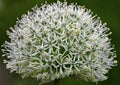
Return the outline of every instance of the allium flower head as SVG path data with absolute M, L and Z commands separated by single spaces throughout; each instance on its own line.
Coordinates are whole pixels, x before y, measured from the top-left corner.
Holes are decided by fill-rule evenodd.
M 106 24 L 102 24 L 101 20 L 92 15 L 91 11 L 81 6 L 76 5 L 72 4 L 67 6 L 67 2 L 61 2 L 57 1 L 57 3 L 49 4 L 45 4 L 40 7 L 35 7 L 32 12 L 28 12 L 28 14 L 27 15 L 23 15 L 21 19 L 16 22 L 16 24 L 8 33 L 10 40 L 10 42 L 5 41 L 3 52 L 3 56 L 7 56 L 7 60 L 4 61 L 8 70 L 9 68 L 12 73 L 14 71 L 19 74 L 24 78 L 30 76 L 38 79 L 45 80 L 53 80 L 66 77 L 73 75 L 77 77 L 78 78 L 94 82 L 106 80 L 107 78 L 105 75 L 111 67 L 116 65 L 117 62 L 113 59 L 116 57 L 113 46 L 111 46 L 111 43 L 108 35 L 112 33 L 109 33 L 109 28 L 106 27 Z

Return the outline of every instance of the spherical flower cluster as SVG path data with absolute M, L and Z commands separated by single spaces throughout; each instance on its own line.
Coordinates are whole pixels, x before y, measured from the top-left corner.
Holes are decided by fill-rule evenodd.
M 57 3 L 49 4 L 45 4 L 40 7 L 35 7 L 32 12 L 28 12 L 28 14 L 27 15 L 23 15 L 21 19 L 16 22 L 16 24 L 8 33 L 10 40 L 10 42 L 5 41 L 3 52 L 3 56 L 7 56 L 7 58 L 4 62 L 6 63 L 6 67 L 12 72 L 14 71 L 19 74 L 24 78 L 29 76 L 42 80 L 53 80 L 61 78 L 68 77 L 73 75 L 77 77 L 78 78 L 93 82 L 102 81 L 108 78 L 105 75 L 111 67 L 116 65 L 117 61 L 113 59 L 116 57 L 113 46 L 111 46 L 111 43 L 108 35 L 112 33 L 107 32 L 110 30 L 106 26 L 106 24 L 102 24 L 101 20 L 92 15 L 91 11 L 81 6 L 75 5 L 74 4 L 68 5 L 67 2 L 61 2 L 57 1 Z

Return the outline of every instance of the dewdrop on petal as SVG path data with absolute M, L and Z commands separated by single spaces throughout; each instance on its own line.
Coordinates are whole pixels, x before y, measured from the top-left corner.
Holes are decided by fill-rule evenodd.
M 104 23 L 103 25 L 100 19 L 93 16 L 91 11 L 81 6 L 72 4 L 68 6 L 67 2 L 63 2 L 57 1 L 57 3 L 49 4 L 45 4 L 40 7 L 35 7 L 32 12 L 28 12 L 28 14 L 22 16 L 21 19 L 16 22 L 16 24 L 8 33 L 10 40 L 8 43 L 7 40 L 3 46 L 4 47 L 3 52 L 3 56 L 7 56 L 7 60 L 6 58 L 5 62 L 8 70 L 9 68 L 12 73 L 14 71 L 19 74 L 24 78 L 30 76 L 34 78 L 40 79 L 40 80 L 45 82 L 53 80 L 71 76 L 73 75 L 77 77 L 78 78 L 83 79 L 87 81 L 96 82 L 106 80 L 107 78 L 108 77 L 104 75 L 110 70 L 112 66 L 116 66 L 117 61 L 113 59 L 117 56 L 116 55 L 114 49 L 108 36 L 110 35 L 109 32 L 109 27 L 108 29 Z

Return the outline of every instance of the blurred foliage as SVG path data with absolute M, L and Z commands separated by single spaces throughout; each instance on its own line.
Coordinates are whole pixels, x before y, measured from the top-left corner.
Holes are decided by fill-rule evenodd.
M 103 22 L 107 22 L 109 28 L 110 26 L 111 30 L 113 33 L 110 37 L 112 38 L 112 42 L 115 46 L 115 49 L 117 52 L 118 57 L 117 58 L 118 62 L 120 61 L 119 54 L 120 56 L 119 48 L 120 50 L 120 27 L 120 6 L 120 0 L 65 0 L 69 3 L 77 3 L 80 5 L 84 5 L 86 8 L 91 9 L 95 16 L 96 13 L 99 16 Z M 8 40 L 8 38 L 6 34 L 6 30 L 7 30 L 16 23 L 17 18 L 21 18 L 20 17 L 22 14 L 26 14 L 28 10 L 29 10 L 37 4 L 39 7 L 43 2 L 44 4 L 45 0 L 0 0 L 0 45 L 2 45 L 5 40 Z M 0 58 L 0 85 L 38 85 L 39 81 L 35 79 L 31 78 L 27 78 L 23 79 L 21 77 L 15 73 L 10 74 L 8 70 L 5 69 L 5 64 L 1 63 L 3 62 L 3 58 Z M 100 85 L 119 85 L 120 81 L 120 76 L 119 71 L 120 73 L 119 62 L 118 65 L 118 66 L 113 68 L 107 75 L 109 76 L 108 80 L 101 82 L 97 83 Z M 61 80 L 59 85 L 96 85 L 93 83 L 91 83 L 80 80 L 78 80 L 70 78 L 61 79 Z M 55 2 L 57 1 L 55 0 L 46 0 L 48 3 Z M 54 83 L 52 82 L 49 84 L 45 84 L 48 85 L 54 85 Z M 0 50 L 0 52 L 0 57 L 2 54 Z M 61 0 L 59 1 L 64 1 L 62 0 Z M 1 50 L 1 46 L 0 48 Z

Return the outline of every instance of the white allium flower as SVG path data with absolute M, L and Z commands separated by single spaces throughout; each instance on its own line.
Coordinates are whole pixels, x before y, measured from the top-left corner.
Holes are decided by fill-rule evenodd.
M 116 65 L 117 61 L 113 59 L 116 57 L 113 46 L 111 46 L 111 42 L 108 36 L 112 33 L 110 32 L 109 34 L 109 28 L 106 27 L 106 24 L 102 24 L 101 20 L 92 15 L 92 12 L 84 7 L 72 4 L 67 6 L 67 2 L 63 2 L 57 1 L 57 3 L 49 4 L 45 4 L 40 7 L 35 7 L 32 12 L 28 12 L 28 14 L 27 15 L 23 15 L 21 19 L 16 22 L 16 24 L 8 33 L 10 40 L 10 42 L 5 41 L 3 52 L 3 56 L 7 56 L 7 60 L 3 61 L 7 64 L 6 67 L 12 72 L 14 71 L 19 74 L 24 78 L 30 76 L 44 81 L 44 80 L 48 81 L 66 77 L 73 75 L 74 75 L 79 78 L 88 81 L 96 82 L 106 80 L 107 78 L 105 75 L 111 67 Z

